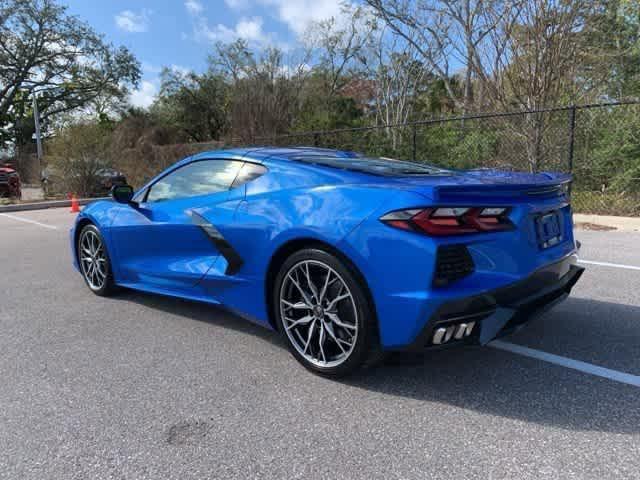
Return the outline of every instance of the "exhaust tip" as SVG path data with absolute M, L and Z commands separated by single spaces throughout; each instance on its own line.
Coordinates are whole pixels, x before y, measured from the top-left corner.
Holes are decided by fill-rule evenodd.
M 434 333 L 432 339 L 432 344 L 437 345 L 443 344 L 448 342 L 452 339 L 459 340 L 469 336 L 473 332 L 476 322 L 472 322 L 455 324 L 444 327 L 437 328 Z
M 461 339 L 466 335 L 467 325 L 466 323 L 461 323 L 456 327 L 456 331 L 455 332 L 454 337 L 457 341 Z
M 466 327 L 466 329 L 464 333 L 464 336 L 469 336 L 472 332 L 474 328 L 476 322 L 469 322 Z
M 452 337 L 455 331 L 456 326 L 450 326 L 446 328 L 446 329 L 444 341 L 445 343 L 449 341 Z
M 437 345 L 443 343 L 443 339 L 446 332 L 446 328 L 438 328 L 435 333 L 432 340 L 432 343 Z

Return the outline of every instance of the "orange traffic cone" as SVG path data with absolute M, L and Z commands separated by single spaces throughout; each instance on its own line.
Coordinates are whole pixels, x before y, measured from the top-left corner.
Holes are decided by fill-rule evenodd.
M 71 207 L 70 212 L 72 213 L 76 213 L 80 212 L 79 204 L 77 198 L 75 194 L 71 196 Z

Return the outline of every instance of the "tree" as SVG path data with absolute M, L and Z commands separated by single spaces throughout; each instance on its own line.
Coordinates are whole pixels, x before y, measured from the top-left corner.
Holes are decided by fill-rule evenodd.
M 158 100 L 151 106 L 151 111 L 163 124 L 176 128 L 185 134 L 188 141 L 197 142 L 203 142 L 209 140 L 218 140 L 227 131 L 229 120 L 228 104 L 229 89 L 223 78 L 213 72 L 209 72 L 199 75 L 193 72 L 185 73 L 165 68 L 161 75 L 161 86 Z
M 395 34 L 414 46 L 423 62 L 437 74 L 452 101 L 465 114 L 472 108 L 479 110 L 538 110 L 563 103 L 576 102 L 588 94 L 580 80 L 580 67 L 585 64 L 589 49 L 586 40 L 590 31 L 588 21 L 600 4 L 591 0 L 418 0 L 411 2 L 392 0 L 366 0 L 376 10 Z M 536 171 L 545 155 L 545 134 L 550 126 L 544 113 L 535 112 L 528 115 L 525 121 L 513 125 L 512 133 L 521 139 L 526 150 L 530 169 Z M 462 65 L 462 96 L 456 90 L 450 70 L 452 64 Z
M 126 96 L 127 88 L 136 85 L 140 77 L 140 66 L 134 56 L 124 47 L 117 48 L 105 42 L 90 26 L 67 13 L 67 8 L 58 4 L 53 0 L 0 0 L 0 123 L 1 127 L 14 120 L 14 104 L 22 90 L 39 91 L 38 104 L 43 121 L 54 115 L 87 106 L 96 101 L 104 102 L 105 98 L 121 99 Z
M 530 170 L 537 171 L 548 154 L 555 147 L 548 133 L 552 125 L 552 116 L 540 110 L 561 104 L 577 103 L 590 93 L 581 87 L 578 73 L 588 54 L 589 48 L 585 40 L 589 31 L 586 21 L 594 11 L 595 3 L 590 1 L 560 0 L 527 0 L 508 18 L 496 12 L 492 14 L 505 20 L 496 22 L 498 26 L 491 36 L 487 46 L 487 58 L 493 59 L 490 72 L 478 69 L 485 93 L 499 110 L 519 110 L 533 111 L 524 117 L 524 122 L 513 124 L 512 133 L 523 141 Z
M 93 192 L 99 170 L 111 165 L 109 150 L 111 130 L 103 125 L 93 122 L 72 124 L 59 131 L 49 144 L 49 166 L 54 172 L 54 176 L 60 181 L 55 187 L 63 191 L 72 192 L 82 196 L 90 196 Z
M 230 44 L 217 44 L 215 53 L 209 58 L 211 72 L 224 76 L 229 85 L 230 111 L 232 136 L 250 142 L 257 138 L 268 137 L 288 132 L 300 107 L 300 97 L 307 75 L 305 58 L 292 65 L 285 62 L 284 53 L 278 48 L 270 47 L 257 54 L 250 50 L 246 41 L 238 40 Z
M 532 110 L 556 106 L 562 99 L 576 103 L 585 92 L 577 88 L 576 80 L 579 66 L 584 63 L 588 49 L 585 39 L 588 31 L 586 21 L 594 8 L 594 2 L 566 0 L 561 1 L 541 0 L 529 0 L 521 6 L 513 17 L 506 25 L 502 25 L 494 33 L 488 56 L 494 60 L 491 72 L 483 74 L 484 85 L 499 107 Z
M 375 20 L 363 7 L 346 7 L 342 8 L 342 15 L 339 20 L 333 17 L 325 20 L 313 23 L 309 28 L 307 34 L 307 44 L 309 48 L 317 53 L 319 61 L 318 68 L 325 72 L 326 83 L 326 95 L 335 96 L 345 84 L 346 80 L 354 74 L 354 70 L 361 64 L 367 46 L 372 39 L 372 35 L 377 27 Z
M 640 3 L 635 0 L 601 0 L 591 15 L 586 18 L 585 55 L 579 69 L 578 77 L 583 88 L 594 93 L 594 97 L 619 100 L 636 100 L 640 98 Z
M 512 17 L 511 12 L 518 9 L 522 0 L 417 0 L 413 2 L 393 0 L 364 0 L 376 12 L 393 32 L 412 45 L 420 55 L 422 62 L 440 77 L 450 99 L 465 113 L 473 107 L 473 74 L 478 73 L 485 78 L 489 77 L 481 60 L 483 47 L 488 37 L 495 32 L 499 24 Z M 451 80 L 453 76 L 453 69 L 461 67 L 464 77 L 462 97 L 460 96 Z
M 410 120 L 419 97 L 419 90 L 428 72 L 423 63 L 419 60 L 415 46 L 411 42 L 407 42 L 396 35 L 388 36 L 388 29 L 379 29 L 379 33 L 368 49 L 368 53 L 364 63 L 375 83 L 376 123 L 386 126 L 401 124 Z M 393 148 L 395 149 L 400 131 L 392 128 L 385 131 L 391 138 Z
M 292 130 L 300 132 L 337 129 L 361 126 L 363 118 L 363 111 L 353 98 L 347 95 L 338 94 L 331 96 L 326 94 L 327 78 L 325 72 L 315 70 L 307 80 L 301 93 L 301 100 L 299 108 L 292 122 Z M 295 136 L 292 140 L 298 142 L 307 140 Z M 307 141 L 315 142 L 314 138 Z

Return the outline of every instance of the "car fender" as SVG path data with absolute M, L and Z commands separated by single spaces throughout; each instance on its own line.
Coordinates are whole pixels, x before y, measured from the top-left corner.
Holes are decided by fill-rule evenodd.
M 111 257 L 115 255 L 113 244 L 110 234 L 109 228 L 113 222 L 118 212 L 122 206 L 110 200 L 101 200 L 87 204 L 77 216 L 73 226 L 70 231 L 69 237 L 74 267 L 78 270 L 76 241 L 79 233 L 78 226 L 88 223 L 94 224 L 100 231 Z M 112 267 L 117 278 L 117 262 L 112 261 Z

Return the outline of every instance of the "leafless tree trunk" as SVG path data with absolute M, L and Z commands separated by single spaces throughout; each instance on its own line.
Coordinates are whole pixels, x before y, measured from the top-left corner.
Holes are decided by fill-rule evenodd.
M 376 123 L 387 127 L 391 125 L 405 123 L 409 121 L 414 109 L 419 87 L 428 72 L 419 58 L 418 52 L 412 43 L 407 42 L 395 35 L 389 35 L 389 29 L 381 29 L 368 48 L 364 63 L 369 75 L 375 81 Z M 385 132 L 391 139 L 392 147 L 394 151 L 398 146 L 400 131 L 396 128 L 386 128 Z
M 331 97 L 339 92 L 348 76 L 349 70 L 357 65 L 362 58 L 366 46 L 370 43 L 371 37 L 376 27 L 375 21 L 367 11 L 360 7 L 343 7 L 341 19 L 332 18 L 312 24 L 307 33 L 307 47 L 315 51 L 319 57 L 319 66 L 327 72 L 327 92 Z
M 496 107 L 501 110 L 538 110 L 554 106 L 562 102 L 574 103 L 579 101 L 581 92 L 576 89 L 575 76 L 585 53 L 581 47 L 585 20 L 595 7 L 593 2 L 576 1 L 528 0 L 512 11 L 509 18 L 496 12 L 489 13 L 495 16 L 497 27 L 492 33 L 485 50 L 485 60 L 492 59 L 491 75 L 483 78 L 486 89 Z M 524 132 L 518 126 L 516 133 L 525 139 L 529 166 L 532 171 L 538 170 L 546 154 L 545 138 L 550 116 L 537 113 L 527 115 Z
M 365 0 L 395 34 L 403 38 L 419 52 L 422 61 L 442 79 L 447 93 L 456 106 L 466 113 L 474 107 L 473 86 L 475 76 L 490 77 L 481 60 L 482 56 L 480 52 L 489 35 L 495 31 L 506 12 L 512 9 L 518 0 L 418 0 L 411 2 L 407 0 Z M 456 90 L 451 80 L 454 70 L 463 70 L 464 87 L 462 97 Z M 502 15 L 487 14 L 490 11 L 503 11 Z

